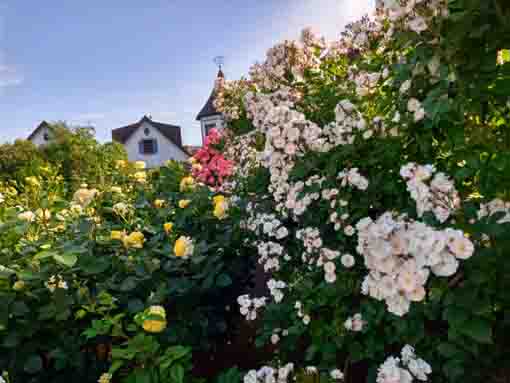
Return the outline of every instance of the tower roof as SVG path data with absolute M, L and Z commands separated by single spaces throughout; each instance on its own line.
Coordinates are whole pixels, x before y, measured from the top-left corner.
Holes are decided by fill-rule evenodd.
M 202 108 L 198 115 L 197 114 L 196 120 L 200 120 L 203 118 L 216 115 L 220 115 L 222 113 L 218 111 L 217 111 L 214 105 L 214 103 L 217 93 L 216 84 L 215 82 L 215 86 L 212 91 L 206 103 Z M 217 75 L 216 80 L 225 78 L 224 74 L 221 68 L 220 68 Z

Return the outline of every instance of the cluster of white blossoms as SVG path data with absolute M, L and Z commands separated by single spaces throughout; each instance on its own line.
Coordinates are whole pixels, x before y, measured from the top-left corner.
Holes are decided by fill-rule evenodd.
M 436 172 L 434 166 L 430 165 L 421 165 L 413 163 L 409 163 L 400 168 L 400 175 L 407 181 L 407 189 L 410 193 L 412 198 L 416 201 L 416 206 L 418 217 L 422 217 L 425 212 L 431 211 L 440 223 L 444 223 L 450 216 L 460 205 L 460 198 L 453 181 L 445 174 L 441 172 Z
M 233 177 L 231 178 L 245 178 L 249 176 L 251 170 L 258 167 L 260 163 L 257 150 L 255 149 L 256 137 L 254 132 L 248 134 L 232 138 L 226 147 L 224 155 L 226 159 L 232 161 L 233 167 L 232 171 Z
M 421 103 L 418 99 L 414 98 L 410 98 L 408 101 L 407 106 L 407 110 L 411 113 L 413 113 L 414 121 L 417 122 L 423 120 L 426 114 L 425 110 Z
M 360 174 L 358 168 L 350 168 L 352 169 L 345 170 L 338 173 L 337 179 L 341 181 L 341 186 L 344 187 L 349 185 L 358 189 L 364 191 L 368 188 L 369 184 L 369 180 Z
M 316 49 L 325 50 L 326 46 L 325 40 L 316 36 L 310 29 L 303 29 L 300 41 L 287 40 L 282 43 L 276 45 L 268 50 L 265 62 L 261 63 L 257 63 L 250 68 L 250 76 L 251 80 L 261 87 L 267 89 L 273 89 L 286 80 L 286 75 L 291 74 L 296 79 L 302 79 L 304 74 L 305 70 L 312 70 L 319 67 L 320 62 L 316 55 Z
M 258 310 L 266 305 L 266 297 L 255 298 L 251 298 L 248 294 L 238 296 L 237 301 L 240 306 L 240 313 L 248 320 L 253 320 L 257 319 L 257 310 Z
M 410 0 L 402 2 L 398 0 L 383 0 L 383 3 L 385 12 L 389 18 L 394 24 L 398 23 L 401 28 L 413 31 L 419 34 L 427 30 L 428 30 L 433 18 L 439 16 L 445 18 L 448 16 L 447 0 Z
M 345 99 L 338 103 L 335 109 L 335 120 L 324 127 L 323 134 L 326 139 L 325 142 L 321 142 L 322 146 L 318 151 L 322 152 L 326 152 L 337 146 L 343 145 L 352 144 L 357 134 L 362 133 L 368 139 L 373 133 L 367 133 L 367 124 L 362 115 L 351 101 Z
M 280 240 L 288 236 L 289 233 L 287 228 L 283 224 L 276 216 L 275 214 L 260 213 L 256 212 L 256 208 L 253 204 L 249 203 L 247 206 L 247 213 L 251 214 L 248 220 L 242 224 L 244 227 L 249 230 L 260 236 L 263 235 Z
M 260 241 L 257 245 L 258 255 L 259 253 L 258 263 L 264 266 L 264 272 L 275 271 L 280 270 L 280 257 L 287 261 L 290 260 L 290 256 L 285 252 L 283 247 L 279 243 L 270 241 L 266 242 Z
M 302 319 L 302 322 L 306 325 L 308 325 L 310 323 L 311 319 L 311 317 L 303 311 L 303 306 L 301 302 L 300 301 L 296 301 L 294 307 L 297 311 L 297 316 Z
M 287 383 L 289 380 L 289 378 L 293 380 L 291 375 L 294 369 L 294 365 L 291 363 L 289 363 L 277 369 L 268 366 L 264 366 L 258 370 L 251 370 L 244 376 L 243 383 Z
M 271 295 L 276 303 L 277 303 L 281 302 L 284 297 L 282 290 L 286 288 L 287 284 L 283 281 L 278 281 L 272 278 L 267 282 L 267 286 L 269 290 Z
M 449 228 L 442 230 L 437 230 L 421 222 L 409 220 L 404 216 L 395 217 L 392 213 L 386 212 L 374 222 L 370 217 L 364 218 L 357 223 L 358 237 L 358 243 L 357 250 L 364 258 L 365 265 L 369 271 L 362 284 L 362 293 L 376 299 L 385 301 L 389 312 L 399 316 L 405 315 L 409 310 L 411 302 L 418 302 L 424 300 L 426 293 L 425 286 L 431 271 L 435 276 L 446 277 L 451 276 L 456 273 L 460 260 L 469 259 L 474 253 L 474 244 L 466 237 L 462 231 Z
M 381 74 L 377 72 L 370 73 L 365 71 L 359 71 L 353 79 L 353 81 L 356 86 L 356 94 L 361 97 L 364 97 L 374 93 L 381 78 Z
M 68 289 L 68 285 L 66 281 L 64 280 L 60 274 L 56 275 L 53 275 L 44 283 L 46 287 L 49 291 L 53 293 L 57 288 L 64 289 Z
M 500 199 L 495 199 L 485 204 L 481 204 L 478 213 L 478 219 L 483 219 L 481 218 L 489 217 L 497 213 L 503 213 L 502 217 L 496 222 L 500 224 L 510 222 L 510 202 L 507 202 Z
M 363 330 L 364 327 L 367 323 L 362 317 L 361 313 L 358 313 L 353 316 L 348 318 L 344 323 L 344 327 L 349 331 L 355 332 L 359 332 Z
M 289 189 L 287 195 L 286 194 L 285 207 L 287 209 L 293 213 L 295 220 L 299 216 L 303 214 L 312 203 L 313 201 L 317 201 L 320 197 L 320 193 L 316 192 L 308 193 L 304 192 L 305 186 L 309 187 L 312 186 L 317 185 L 320 187 L 325 180 L 325 177 L 319 177 L 320 176 L 316 175 L 309 177 L 305 182 L 299 181 L 293 184 L 289 185 Z
M 412 383 L 415 378 L 419 381 L 428 381 L 428 377 L 432 372 L 431 366 L 424 360 L 416 357 L 414 347 L 407 345 L 402 349 L 400 358 L 390 357 L 379 367 L 376 383 Z

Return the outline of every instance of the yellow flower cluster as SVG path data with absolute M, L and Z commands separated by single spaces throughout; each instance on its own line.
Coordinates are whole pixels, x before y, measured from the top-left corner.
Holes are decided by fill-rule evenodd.
M 163 306 L 152 306 L 144 312 L 144 319 L 142 323 L 142 326 L 144 330 L 150 333 L 159 333 L 163 331 L 166 327 L 167 323 L 166 318 L 166 312 Z
M 213 213 L 214 216 L 221 220 L 227 217 L 228 216 L 227 211 L 229 207 L 228 201 L 225 197 L 221 195 L 216 195 L 218 196 L 213 197 L 214 208 Z
M 185 199 L 178 201 L 178 206 L 183 209 L 187 207 L 191 202 L 191 200 Z
M 110 236 L 112 240 L 120 240 L 123 244 L 126 249 L 133 248 L 138 248 L 138 249 L 142 248 L 145 241 L 145 238 L 142 232 L 137 231 L 133 232 L 128 235 L 125 231 L 117 231 L 115 230 L 111 232 Z

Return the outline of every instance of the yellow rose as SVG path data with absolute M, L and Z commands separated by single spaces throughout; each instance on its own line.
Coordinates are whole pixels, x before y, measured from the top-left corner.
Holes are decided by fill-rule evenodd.
M 222 195 L 218 195 L 213 197 L 213 203 L 216 204 L 222 203 L 225 202 L 225 197 Z
M 40 185 L 40 183 L 37 177 L 34 176 L 30 176 L 25 178 L 25 182 L 31 186 L 35 187 L 39 187 Z
M 221 195 L 216 195 L 218 196 L 213 197 L 214 206 L 213 215 L 219 219 L 223 219 L 227 217 L 228 204 L 228 200 L 225 197 Z
M 94 189 L 80 188 L 74 193 L 73 197 L 73 201 L 77 203 L 83 207 L 87 207 L 92 201 L 98 192 L 98 190 Z
M 51 212 L 47 209 L 39 209 L 36 211 L 36 215 L 40 220 L 45 221 L 46 221 L 50 220 L 51 216 Z
M 116 162 L 115 163 L 117 168 L 124 168 L 126 165 L 127 164 L 125 160 L 116 160 Z
M 164 206 L 165 202 L 164 200 L 160 199 L 156 199 L 154 202 L 154 206 L 157 208 L 162 208 Z
M 17 291 L 21 291 L 25 286 L 25 282 L 21 280 L 17 280 L 13 285 L 13 290 Z
M 122 193 L 122 188 L 117 186 L 112 186 L 110 190 L 113 193 Z
M 123 236 L 124 232 L 120 231 L 112 230 L 111 233 L 110 238 L 113 240 L 121 240 Z
M 177 257 L 187 258 L 188 256 L 192 255 L 194 248 L 193 242 L 192 241 L 190 237 L 182 236 L 176 240 L 176 241 L 174 245 L 174 252 Z
M 17 215 L 17 218 L 20 220 L 28 222 L 33 222 L 35 219 L 35 214 L 31 211 L 26 211 Z
M 164 229 L 167 234 L 168 234 L 172 231 L 173 227 L 173 223 L 166 223 L 162 226 L 164 226 Z
M 145 183 L 147 177 L 145 172 L 144 171 L 135 172 L 133 176 L 138 183 Z
M 182 178 L 182 179 L 180 183 L 180 191 L 183 192 L 190 191 L 194 189 L 194 184 L 195 186 L 194 179 L 190 176 Z
M 216 204 L 214 208 L 213 215 L 217 218 L 221 220 L 227 217 L 227 216 L 226 212 L 227 208 L 225 203 L 219 203 L 221 204 Z
M 143 320 L 142 328 L 146 331 L 152 333 L 159 333 L 163 331 L 166 327 L 167 323 L 166 318 L 166 312 L 163 306 L 151 306 L 147 311 L 146 309 L 145 315 L 147 318 Z
M 144 161 L 138 161 L 134 162 L 134 165 L 135 169 L 142 170 L 146 168 L 146 165 Z
M 140 232 L 136 231 L 126 236 L 123 236 L 122 239 L 123 243 L 126 248 L 142 248 L 145 240 L 144 235 Z
M 184 200 L 180 200 L 178 204 L 180 208 L 185 208 L 189 205 L 191 201 L 186 199 Z

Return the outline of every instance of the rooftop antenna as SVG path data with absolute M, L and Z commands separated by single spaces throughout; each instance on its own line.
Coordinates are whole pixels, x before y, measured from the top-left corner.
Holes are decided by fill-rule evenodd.
M 213 60 L 216 65 L 218 66 L 219 70 L 221 70 L 224 64 L 225 57 L 223 56 L 215 56 Z

